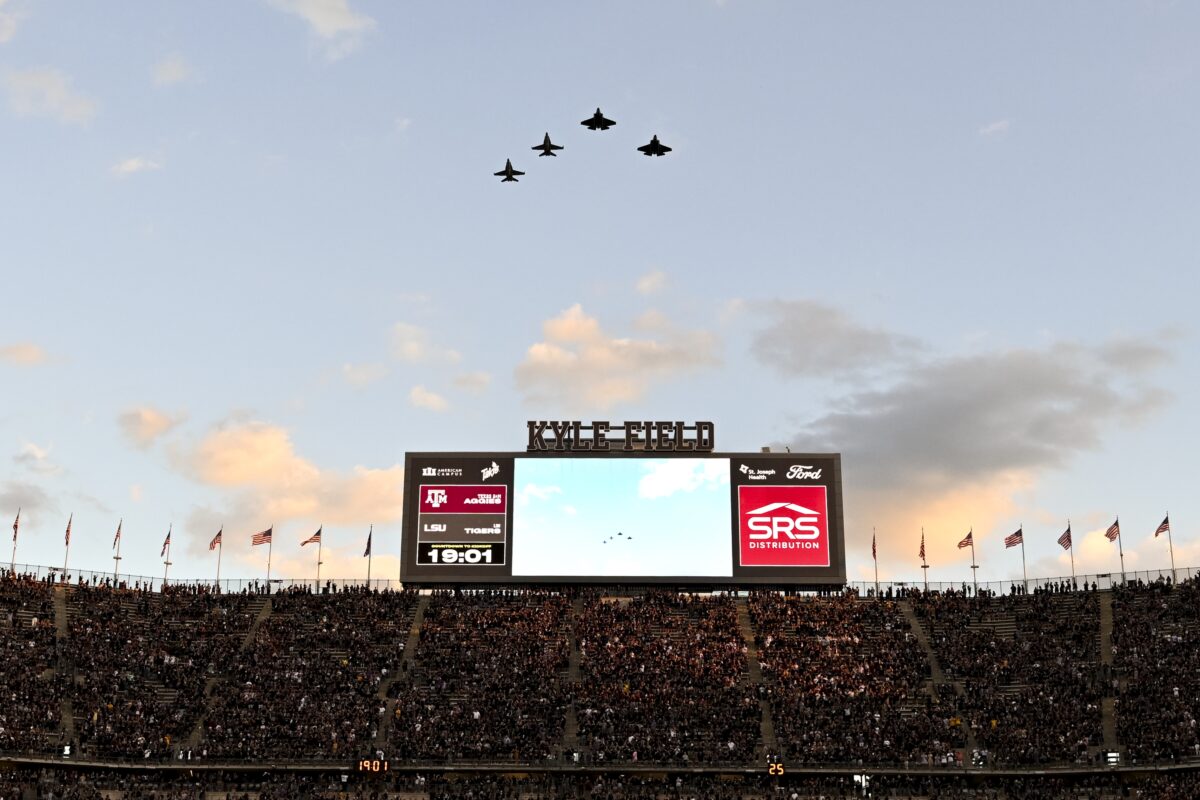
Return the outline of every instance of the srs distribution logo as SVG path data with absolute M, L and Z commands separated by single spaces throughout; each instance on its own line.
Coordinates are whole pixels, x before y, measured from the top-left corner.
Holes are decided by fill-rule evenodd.
M 825 486 L 778 486 L 744 485 L 738 487 L 739 511 L 739 542 L 740 562 L 742 566 L 799 567 L 829 567 L 830 562 L 827 496 Z

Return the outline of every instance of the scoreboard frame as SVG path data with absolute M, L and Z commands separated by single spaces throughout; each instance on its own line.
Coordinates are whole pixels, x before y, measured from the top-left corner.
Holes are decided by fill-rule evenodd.
M 416 585 L 530 585 L 595 584 L 745 586 L 783 586 L 789 588 L 827 588 L 846 584 L 841 458 L 839 453 L 747 453 L 644 451 L 598 452 L 406 452 L 402 513 L 401 582 Z M 512 575 L 514 489 L 516 460 L 660 460 L 677 459 L 729 460 L 731 575 L 725 576 L 652 575 L 621 576 L 609 575 Z M 745 531 L 740 531 L 739 493 L 742 488 L 779 489 L 786 501 L 788 491 L 800 486 L 824 486 L 828 565 L 804 566 L 743 565 Z M 503 536 L 485 534 L 486 544 L 445 543 L 440 548 L 457 550 L 454 563 L 429 563 L 430 554 L 420 550 L 431 541 L 422 541 L 418 528 L 422 515 L 462 526 L 463 503 L 482 502 L 478 517 L 492 527 L 502 522 Z M 421 496 L 440 486 L 478 490 L 474 496 L 444 500 L 450 505 L 458 504 L 451 513 L 431 508 Z M 506 487 L 502 511 L 488 512 L 485 502 L 496 499 L 496 487 Z M 494 553 L 485 561 L 484 548 Z M 464 563 L 457 563 L 461 552 Z

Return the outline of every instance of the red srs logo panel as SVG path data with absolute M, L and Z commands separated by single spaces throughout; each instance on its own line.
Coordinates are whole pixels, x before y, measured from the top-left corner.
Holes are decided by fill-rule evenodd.
M 424 484 L 419 487 L 420 493 L 420 513 L 444 513 L 451 514 L 474 513 L 502 513 L 506 512 L 507 486 L 501 485 L 432 485 Z
M 799 567 L 826 567 L 830 565 L 828 513 L 826 487 L 817 485 L 803 486 L 777 486 L 745 485 L 738 487 L 740 565 L 745 566 Z

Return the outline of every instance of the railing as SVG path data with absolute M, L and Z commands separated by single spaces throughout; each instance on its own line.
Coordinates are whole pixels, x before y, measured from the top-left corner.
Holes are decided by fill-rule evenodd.
M 877 587 L 880 594 L 895 596 L 903 591 L 924 590 L 940 592 L 953 591 L 986 591 L 996 595 L 1011 594 L 1014 589 L 1032 592 L 1045 587 L 1076 587 L 1080 590 L 1096 585 L 1097 590 L 1107 590 L 1124 583 L 1166 581 L 1179 582 L 1200 577 L 1200 567 L 1183 567 L 1175 570 L 1165 569 L 1089 574 L 1075 576 L 1045 577 L 1006 581 L 983 581 L 976 584 L 969 580 L 957 581 L 882 581 L 878 583 L 867 581 L 848 582 L 845 586 L 864 597 L 874 595 Z M 199 578 L 170 579 L 166 582 L 170 586 L 219 588 L 222 593 L 276 593 L 297 587 L 318 591 L 328 586 L 335 591 L 368 586 L 366 579 L 322 579 L 319 583 L 313 579 L 272 578 L 269 583 L 264 579 L 240 578 L 215 580 Z M 111 585 L 114 573 L 71 569 L 63 581 L 61 568 L 38 565 L 15 564 L 15 574 L 33 579 L 77 585 L 81 582 L 88 585 Z M 163 577 L 119 574 L 118 581 L 127 588 L 139 588 L 150 591 L 162 591 Z M 371 590 L 399 590 L 403 584 L 397 579 L 372 579 L 369 584 Z M 840 592 L 842 587 L 830 587 L 831 591 Z M 748 591 L 750 587 L 735 587 L 740 591 Z M 0 574 L 7 574 L 7 568 L 0 567 Z

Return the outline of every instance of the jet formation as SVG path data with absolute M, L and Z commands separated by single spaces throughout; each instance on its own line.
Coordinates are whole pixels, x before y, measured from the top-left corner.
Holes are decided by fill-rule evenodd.
M 582 120 L 580 124 L 593 131 L 606 131 L 618 123 L 605 117 L 598 107 L 594 114 L 589 118 Z M 662 156 L 669 152 L 673 149 L 660 142 L 657 135 L 653 135 L 651 141 L 647 144 L 636 149 L 647 156 Z M 530 149 L 538 152 L 539 158 L 547 156 L 557 157 L 559 150 L 563 150 L 565 146 L 553 144 L 547 131 L 541 144 L 535 145 Z M 497 177 L 501 177 L 501 182 L 518 182 L 518 176 L 522 176 L 526 173 L 514 169 L 511 160 L 507 158 L 505 168 L 493 174 Z

